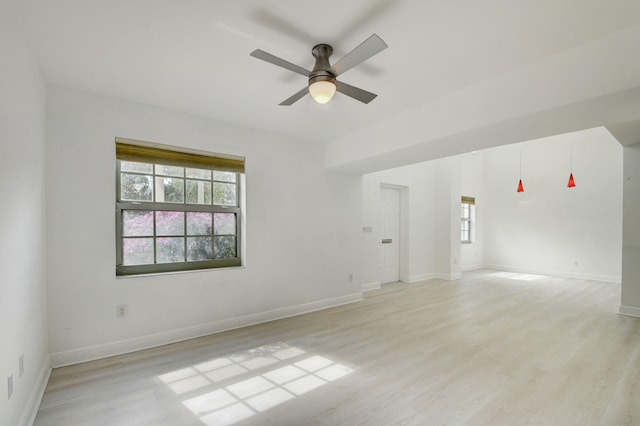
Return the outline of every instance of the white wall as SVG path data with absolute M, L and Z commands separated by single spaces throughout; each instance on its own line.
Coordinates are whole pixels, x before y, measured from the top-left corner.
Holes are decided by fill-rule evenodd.
M 435 210 L 434 235 L 435 257 L 435 271 L 437 277 L 447 279 L 457 279 L 461 277 L 460 258 L 461 249 L 460 236 L 460 217 L 461 191 L 460 184 L 461 164 L 459 155 L 434 161 L 436 176 L 435 182 L 436 186 L 434 204 Z
M 410 252 L 400 260 L 408 266 L 409 273 L 401 278 L 407 282 L 436 277 L 454 279 L 464 270 L 488 267 L 503 270 L 554 275 L 617 282 L 621 280 L 622 236 L 622 148 L 605 128 L 597 128 L 533 141 L 466 154 L 364 175 L 363 180 L 363 226 L 377 226 L 378 189 L 381 182 L 408 187 L 409 201 L 408 233 Z M 474 244 L 459 244 L 460 195 L 476 197 L 476 237 Z M 378 234 L 372 234 L 364 234 L 362 256 L 364 282 L 376 280 Z M 525 193 L 516 193 L 521 151 L 523 160 L 522 171 Z M 568 189 L 567 184 L 571 166 L 571 155 L 573 155 L 573 171 L 578 186 Z M 635 286 L 627 292 L 635 294 Z M 634 158 L 626 162 L 634 165 Z M 634 166 L 627 166 L 632 174 Z
M 638 223 L 640 216 L 640 144 L 624 146 L 624 219 L 623 223 L 624 229 L 622 267 L 622 291 L 620 312 L 629 315 L 640 317 L 640 227 Z
M 0 347 L 0 426 L 14 426 L 28 422 L 39 401 L 42 384 L 49 372 L 46 330 L 46 304 L 44 234 L 44 153 L 45 131 L 45 87 L 39 67 L 27 44 L 23 30 L 23 1 L 0 1 L 0 123 Z M 7 378 L 13 374 L 14 393 L 11 399 L 7 399 Z M 24 354 L 24 375 L 20 377 L 18 359 Z
M 433 217 L 433 169 L 427 165 L 421 164 L 366 175 L 362 177 L 363 215 L 362 227 L 373 227 L 373 233 L 363 233 L 362 260 L 363 283 L 379 282 L 379 254 L 382 225 L 382 217 L 380 213 L 380 185 L 390 185 L 405 189 L 401 191 L 401 244 L 400 277 L 402 281 L 419 281 L 426 274 L 433 270 L 433 229 L 432 225 Z M 422 182 L 431 182 L 431 184 L 422 184 Z
M 486 210 L 484 218 L 485 244 L 485 261 L 487 266 L 498 269 L 619 282 L 621 275 L 622 227 L 622 148 L 605 128 L 598 128 L 492 149 L 485 151 L 485 186 Z M 567 188 L 570 166 L 571 149 L 573 149 L 573 171 L 576 182 L 576 188 Z M 521 194 L 516 192 L 519 175 L 519 162 L 522 154 L 522 178 L 525 191 Z
M 430 162 L 426 162 L 369 174 L 363 175 L 362 197 L 363 201 L 362 226 L 374 228 L 372 233 L 363 233 L 361 254 L 362 258 L 362 280 L 365 284 L 379 282 L 378 267 L 381 222 L 380 209 L 380 185 L 391 185 L 403 188 L 401 204 L 401 240 L 400 277 L 401 281 L 414 282 L 432 278 L 452 279 L 458 277 L 460 272 L 459 216 L 460 212 L 460 159 L 455 157 Z
M 59 365 L 160 344 L 301 311 L 355 300 L 361 297 L 357 256 L 361 207 L 359 178 L 328 172 L 324 170 L 322 148 L 273 134 L 238 128 L 215 121 L 78 91 L 48 87 L 47 171 L 49 324 L 52 364 Z M 247 185 L 246 268 L 115 279 L 115 157 L 114 138 L 118 136 L 216 152 L 245 156 Z M 128 317 L 116 320 L 115 306 L 128 305 Z M 354 272 L 354 281 L 347 279 Z

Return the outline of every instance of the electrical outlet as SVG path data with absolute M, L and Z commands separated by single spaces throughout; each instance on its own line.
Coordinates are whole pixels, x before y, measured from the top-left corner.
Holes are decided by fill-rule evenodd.
M 10 375 L 7 380 L 7 384 L 8 398 L 9 400 L 12 396 L 14 391 L 13 382 L 13 375 Z
M 24 373 L 24 354 L 19 357 L 19 377 L 22 377 Z
M 127 306 L 126 304 L 124 305 L 117 305 L 116 308 L 116 318 L 119 319 L 125 318 L 127 315 Z

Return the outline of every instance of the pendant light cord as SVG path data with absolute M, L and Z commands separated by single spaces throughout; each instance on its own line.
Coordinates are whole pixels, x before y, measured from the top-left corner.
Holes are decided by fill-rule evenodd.
M 573 145 L 571 142 L 570 147 L 570 171 L 569 180 L 567 186 L 569 188 L 573 188 L 576 186 L 575 181 L 573 175 Z

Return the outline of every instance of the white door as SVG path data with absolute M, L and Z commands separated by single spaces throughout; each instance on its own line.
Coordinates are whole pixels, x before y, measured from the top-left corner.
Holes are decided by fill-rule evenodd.
M 400 253 L 399 248 L 400 222 L 400 192 L 398 189 L 386 188 L 381 188 L 380 196 L 381 202 L 381 207 L 380 211 L 382 228 L 380 233 L 379 248 L 380 252 L 379 259 L 379 266 L 380 270 L 379 274 L 381 283 L 385 283 L 399 281 L 399 257 Z

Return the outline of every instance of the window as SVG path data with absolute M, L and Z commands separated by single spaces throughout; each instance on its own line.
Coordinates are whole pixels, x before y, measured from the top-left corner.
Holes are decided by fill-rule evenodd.
M 241 175 L 244 171 L 244 159 L 228 158 L 173 151 L 127 143 L 119 138 L 116 142 L 117 171 L 116 178 L 116 234 L 117 240 L 116 275 L 126 275 L 240 266 L 240 227 L 242 211 L 240 201 Z
M 463 196 L 461 200 L 461 243 L 472 243 L 473 230 L 473 226 L 475 217 L 475 199 L 471 197 L 467 197 Z

